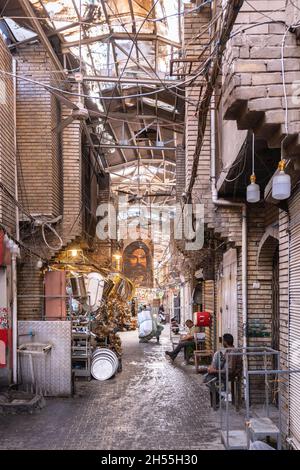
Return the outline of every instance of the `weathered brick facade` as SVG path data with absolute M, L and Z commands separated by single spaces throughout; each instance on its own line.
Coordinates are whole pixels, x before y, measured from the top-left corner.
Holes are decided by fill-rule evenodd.
M 55 217 L 60 214 L 62 199 L 62 190 L 60 181 L 62 173 L 58 134 L 52 130 L 57 123 L 58 105 L 53 95 L 40 86 L 20 79 L 17 83 L 17 145 L 18 151 L 20 200 L 22 204 L 31 215 L 45 215 L 49 217 Z M 17 65 L 17 74 L 48 85 L 54 83 L 53 65 L 46 52 L 41 45 L 35 44 L 20 47 L 14 55 Z
M 15 224 L 16 206 L 13 200 L 16 196 L 15 187 L 15 149 L 14 100 L 14 89 L 13 78 L 8 75 L 1 74 L 0 77 L 0 181 L 6 187 L 0 189 L 0 221 L 15 235 Z M 12 58 L 10 53 L 3 41 L 0 35 L 0 69 L 12 73 Z

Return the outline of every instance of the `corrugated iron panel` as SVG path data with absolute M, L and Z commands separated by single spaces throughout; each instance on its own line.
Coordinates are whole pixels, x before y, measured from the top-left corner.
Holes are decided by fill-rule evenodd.
M 19 345 L 32 341 L 34 343 L 51 343 L 52 349 L 45 361 L 41 358 L 34 359 L 33 365 L 37 388 L 41 390 L 45 390 L 45 394 L 51 396 L 70 396 L 72 391 L 71 368 L 71 321 L 53 321 L 18 321 L 18 334 L 23 336 L 19 336 Z M 20 377 L 25 385 L 31 384 L 31 375 L 29 365 L 27 358 L 24 358 L 20 361 L 21 369 Z M 34 335 L 30 341 L 30 336 L 25 336 L 32 332 Z

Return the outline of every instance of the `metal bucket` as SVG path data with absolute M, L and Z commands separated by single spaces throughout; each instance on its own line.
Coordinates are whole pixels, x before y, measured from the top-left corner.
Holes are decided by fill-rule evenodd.
M 119 363 L 117 357 L 115 353 L 109 349 L 103 348 L 98 348 L 93 354 L 92 358 L 91 369 L 91 373 L 93 377 L 97 380 L 103 381 L 107 380 L 113 376 L 117 371 Z
M 101 306 L 101 303 L 105 281 L 103 276 L 99 273 L 95 272 L 96 273 L 89 273 L 86 278 L 86 286 L 88 297 L 88 304 L 91 311 L 94 312 Z
M 75 298 L 85 298 L 88 296 L 87 295 L 84 278 L 83 276 L 79 276 L 77 277 L 71 277 L 70 279 L 71 281 L 72 293 Z

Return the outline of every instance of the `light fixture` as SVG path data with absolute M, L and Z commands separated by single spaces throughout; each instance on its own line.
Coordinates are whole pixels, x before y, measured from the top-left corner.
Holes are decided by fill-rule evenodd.
M 286 162 L 283 158 L 279 163 L 278 167 L 278 171 L 280 171 L 273 177 L 272 188 L 272 197 L 277 200 L 282 200 L 287 199 L 290 197 L 291 193 L 291 177 L 285 172 Z
M 121 263 L 122 255 L 120 251 L 121 250 L 117 250 L 113 255 L 113 257 L 115 261 L 115 269 L 118 271 L 122 270 L 121 269 Z
M 254 162 L 255 154 L 255 137 L 253 132 L 252 139 L 252 174 L 250 177 L 250 185 L 247 186 L 247 194 L 246 199 L 247 197 L 247 202 L 252 203 L 254 203 L 259 202 L 260 198 L 260 188 L 258 184 L 256 183 L 256 179 Z
M 284 141 L 288 138 L 289 134 L 288 99 L 286 85 L 286 81 L 284 59 L 284 52 L 285 42 L 289 29 L 287 28 L 282 40 L 281 49 L 281 64 L 282 82 L 284 95 L 285 113 L 285 136 L 281 142 L 281 159 L 278 165 L 278 170 L 273 178 L 272 185 L 272 197 L 277 200 L 284 200 L 289 198 L 291 194 L 291 177 L 285 171 L 286 165 L 286 161 L 284 157 Z
M 77 257 L 78 255 L 78 250 L 76 249 L 72 249 L 71 248 L 70 253 L 72 257 Z
M 258 184 L 256 182 L 256 178 L 255 174 L 252 174 L 250 177 L 250 185 L 247 186 L 247 202 L 252 203 L 254 203 L 259 202 L 260 198 L 260 188 Z
M 37 269 L 41 269 L 43 266 L 43 261 L 40 259 L 39 259 L 36 264 Z

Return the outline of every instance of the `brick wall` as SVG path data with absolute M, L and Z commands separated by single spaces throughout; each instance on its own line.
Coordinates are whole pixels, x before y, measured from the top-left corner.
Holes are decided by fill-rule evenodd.
M 81 234 L 83 209 L 82 204 L 82 162 L 81 139 L 81 125 L 79 121 L 74 121 L 66 127 L 65 127 L 62 133 L 62 149 L 63 171 L 63 234 L 67 241 L 71 235 L 74 237 Z M 67 118 L 71 113 L 71 111 L 63 106 L 62 109 L 62 119 Z
M 17 89 L 17 132 L 19 191 L 21 203 L 28 212 L 35 216 L 43 214 L 52 217 L 59 215 L 63 216 L 62 220 L 54 227 L 62 238 L 64 247 L 82 235 L 83 201 L 82 172 L 81 126 L 79 122 L 75 121 L 65 128 L 61 134 L 53 130 L 61 120 L 69 116 L 72 111 L 59 103 L 53 95 L 37 85 L 31 83 L 18 80 Z M 40 270 L 36 266 L 38 258 L 29 255 L 24 250 L 18 271 L 19 306 L 18 311 L 19 319 L 40 319 L 43 312 L 43 277 Z M 19 47 L 15 55 L 18 73 L 47 84 L 55 84 L 54 66 L 46 52 L 40 44 Z M 23 227 L 21 235 L 26 245 L 40 255 L 42 259 L 51 259 L 57 252 L 47 247 L 42 237 L 41 228 L 28 225 Z M 59 246 L 59 241 L 50 231 L 46 229 L 46 238 L 49 245 L 55 247 Z
M 270 147 L 280 147 L 281 139 L 285 133 L 284 124 L 284 104 L 281 67 L 281 44 L 286 28 L 285 24 L 274 22 L 279 20 L 289 25 L 292 20 L 294 10 L 289 0 L 252 0 L 243 4 L 241 12 L 238 16 L 234 31 L 247 27 L 242 34 L 235 35 L 228 44 L 226 57 L 223 62 L 223 106 L 225 118 L 237 120 L 239 129 L 254 129 L 257 136 L 262 136 L 267 140 Z M 292 100 L 291 96 L 294 91 L 292 83 L 299 79 L 300 63 L 300 50 L 295 33 L 289 32 L 286 37 L 284 52 L 289 114 L 289 127 L 290 141 L 285 142 L 290 156 L 299 154 L 299 142 L 297 136 L 300 129 L 299 119 L 300 115 L 297 100 Z M 247 28 L 257 23 L 265 23 L 251 28 Z
M 43 88 L 33 83 L 17 79 L 17 137 L 19 185 L 20 199 L 23 206 L 32 214 L 41 214 L 55 217 L 60 213 L 62 195 L 60 182 L 61 174 L 61 160 L 57 133 L 52 130 L 57 123 L 57 104 L 55 98 Z M 53 71 L 54 67 L 48 55 L 40 44 L 21 46 L 14 55 L 17 62 L 17 73 L 33 80 L 39 81 L 45 84 L 53 84 L 54 76 Z
M 15 155 L 14 132 L 14 90 L 12 77 L 4 75 L 0 75 L 0 181 L 14 198 L 15 196 Z M 0 220 L 11 232 L 15 233 L 15 213 L 16 215 L 15 205 L 11 197 L 0 188 Z M 5 71 L 12 72 L 12 57 L 3 40 L 0 34 L 0 69 Z

